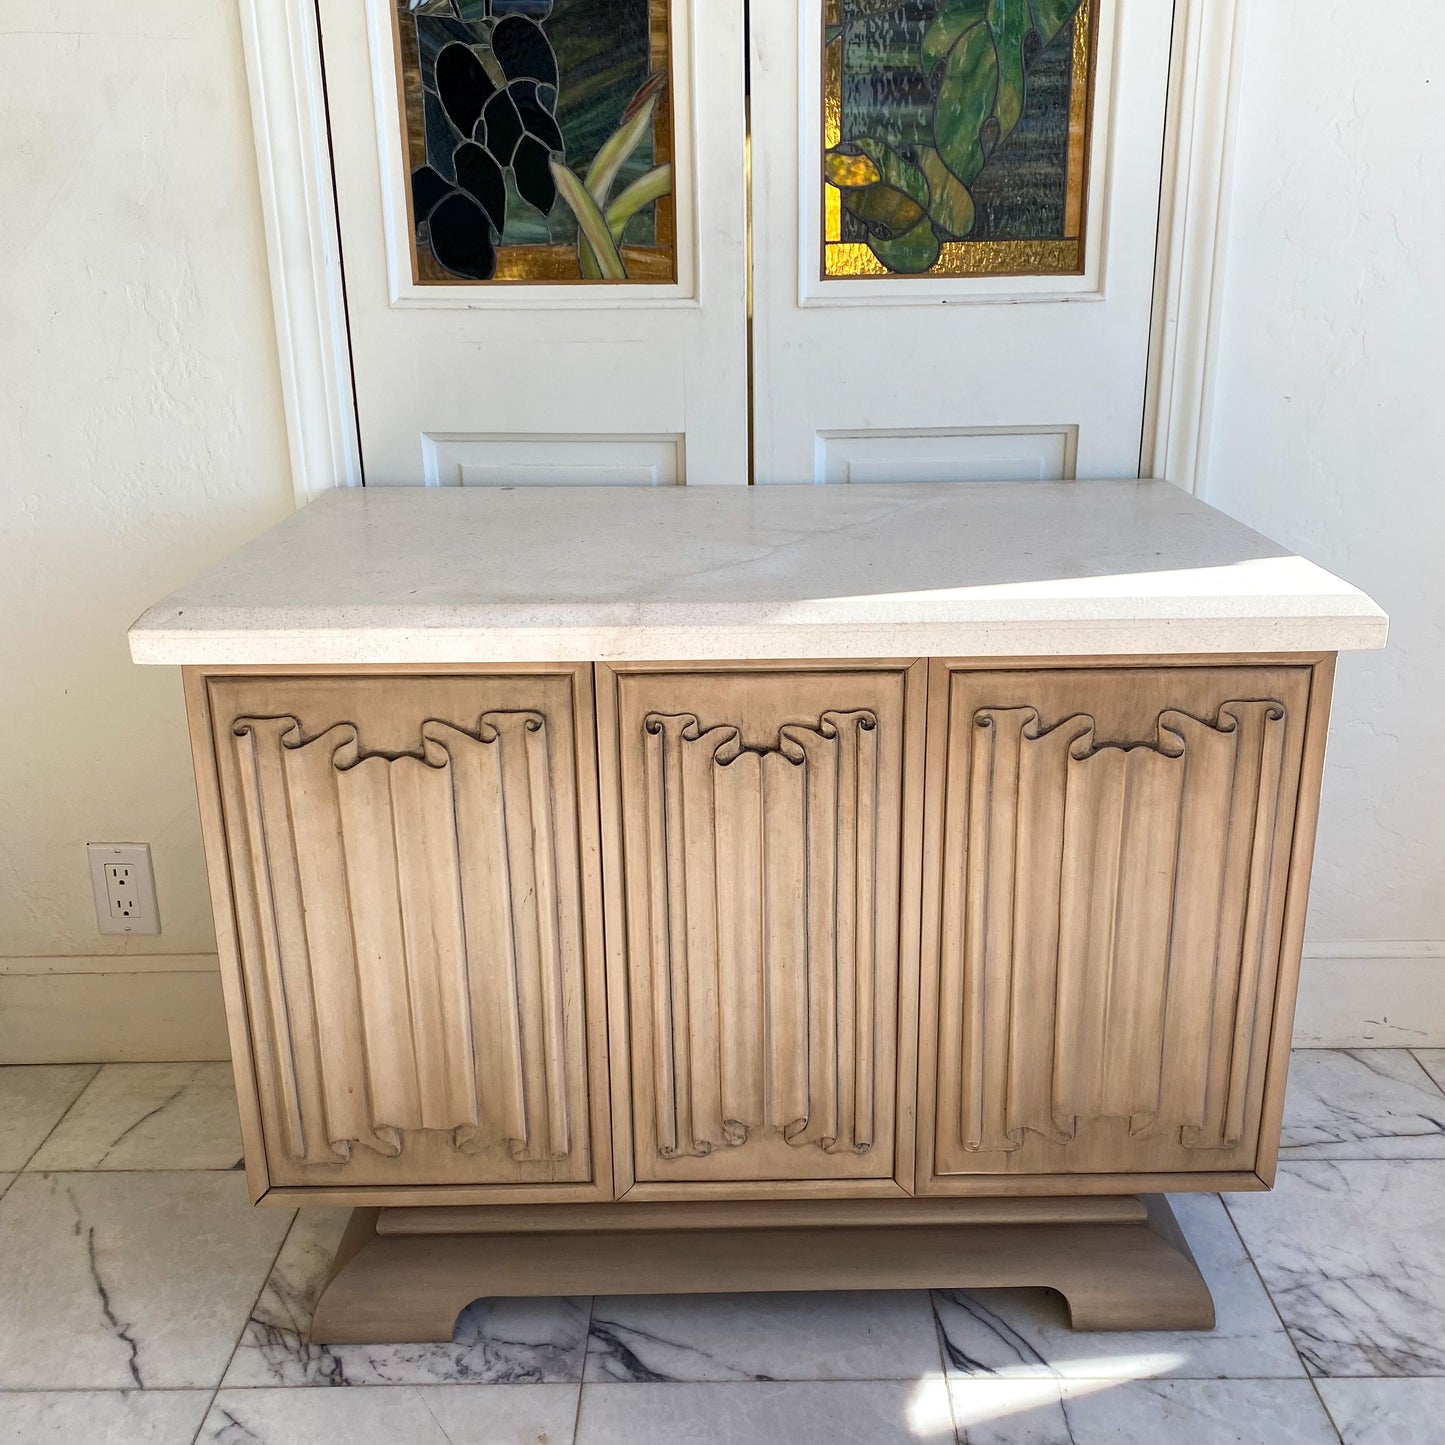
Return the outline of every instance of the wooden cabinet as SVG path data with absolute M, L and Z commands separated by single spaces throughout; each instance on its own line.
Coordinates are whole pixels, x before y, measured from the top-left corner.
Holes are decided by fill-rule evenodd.
M 921 665 L 771 669 L 757 665 L 744 669 L 598 668 L 606 852 L 616 863 L 608 913 L 616 1009 L 614 1097 L 630 1101 L 631 1163 L 638 1197 L 688 1197 L 686 1185 L 710 1181 L 752 1190 L 817 1181 L 812 1193 L 911 1190 L 911 1118 L 924 675 Z
M 1169 1187 L 1188 1187 L 1189 1175 L 1252 1175 L 1278 1126 L 1328 687 L 1311 666 L 1169 666 L 983 669 L 934 662 L 930 685 L 929 814 L 919 1161 L 919 1192 L 970 1192 L 1061 1187 L 1142 1187 L 1146 1176 L 1168 1176 Z
M 253 1190 L 282 1198 L 366 1204 L 1104 1193 L 1166 1188 L 1257 1187 L 1273 1175 L 1332 665 L 1329 657 L 1026 664 L 943 661 L 493 666 L 296 674 L 190 670 L 189 700 Z
M 217 886 L 217 920 L 232 919 L 240 973 L 231 1013 L 245 1010 L 237 1061 L 250 1056 L 258 1132 L 269 1186 L 482 1186 L 478 1197 L 582 1199 L 611 1196 L 590 668 L 551 668 L 461 676 L 213 677 L 192 687 L 193 718 L 204 718 L 210 748 L 197 752 L 204 800 L 209 758 L 215 775 L 227 878 Z

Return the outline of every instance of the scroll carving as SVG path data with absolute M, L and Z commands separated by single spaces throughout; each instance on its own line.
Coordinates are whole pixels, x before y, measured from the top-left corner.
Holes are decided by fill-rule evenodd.
M 1061 1146 L 1078 1138 L 1087 1120 L 1122 1119 L 1130 1139 L 1171 1139 L 1184 1150 L 1234 1149 L 1246 1129 L 1249 1077 L 1257 1029 L 1269 1027 L 1259 996 L 1277 938 L 1285 879 L 1278 861 L 1279 830 L 1287 829 L 1284 704 L 1267 700 L 1225 702 L 1212 722 L 1175 710 L 1159 714 L 1154 741 L 1130 745 L 1096 741 L 1094 718 L 1079 714 L 1046 729 L 1034 707 L 982 708 L 972 714 L 967 757 L 967 836 L 961 936 L 945 937 L 946 965 L 961 977 L 962 1064 L 957 1146 L 970 1153 L 1019 1151 L 1030 1134 Z
M 858 710 L 823 712 L 815 724 L 783 724 L 769 747 L 748 746 L 736 725 L 704 727 L 697 715 L 648 713 L 642 721 L 647 924 L 657 1147 L 663 1158 L 697 1157 L 744 1144 L 762 1131 L 833 1154 L 865 1154 L 875 1142 L 880 1021 L 891 1018 L 878 961 L 879 769 L 876 713 Z
M 414 1131 L 440 1131 L 467 1155 L 502 1142 L 517 1161 L 558 1160 L 570 1152 L 557 865 L 547 722 L 537 711 L 483 713 L 472 731 L 436 719 L 421 723 L 418 749 L 400 753 L 368 752 L 355 725 L 341 722 L 309 737 L 297 717 L 238 717 L 230 728 L 242 803 L 236 867 L 246 873 L 239 921 L 254 1009 L 262 1010 L 272 1048 L 282 1148 L 304 1165 L 345 1162 L 357 1147 L 397 1157 Z

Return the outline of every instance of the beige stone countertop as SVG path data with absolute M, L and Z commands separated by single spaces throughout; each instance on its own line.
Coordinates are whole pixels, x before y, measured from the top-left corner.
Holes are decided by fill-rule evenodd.
M 637 488 L 366 489 L 330 491 L 147 611 L 129 631 L 133 660 L 149 664 L 268 665 L 816 658 L 997 657 L 1338 651 L 1383 647 L 1388 619 L 1366 594 L 1166 483 L 1124 482 Z

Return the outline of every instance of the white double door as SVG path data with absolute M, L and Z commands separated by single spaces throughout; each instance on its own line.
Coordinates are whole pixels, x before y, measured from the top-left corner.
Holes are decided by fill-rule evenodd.
M 418 283 L 413 252 L 396 0 L 318 0 L 364 480 L 370 485 L 633 485 L 1065 479 L 1137 476 L 1144 414 L 1172 14 L 1162 0 L 1095 0 L 1092 108 L 1078 274 L 823 278 L 825 33 L 831 0 L 653 0 L 670 31 L 675 280 L 667 283 Z

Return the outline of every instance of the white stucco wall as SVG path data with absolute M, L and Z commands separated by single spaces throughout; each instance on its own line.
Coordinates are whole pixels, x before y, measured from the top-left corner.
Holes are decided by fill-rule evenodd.
M 288 512 L 292 498 L 236 0 L 5 0 L 0 9 L 0 374 L 0 1059 L 23 1058 L 84 1014 L 75 1047 L 84 1057 L 106 1057 L 105 1048 L 218 1051 L 214 949 L 177 673 L 131 666 L 124 631 L 136 614 L 165 591 Z M 103 939 L 96 930 L 84 851 L 87 840 L 148 841 L 153 847 L 164 932 L 155 938 Z
M 216 1055 L 223 1049 L 210 927 L 177 675 L 128 663 L 123 631 L 142 607 L 286 513 L 291 496 L 236 0 L 5 0 L 0 7 L 0 372 L 0 1058 L 77 1057 Z M 1416 14 L 1409 45 L 1334 0 L 1249 0 L 1222 324 L 1202 496 L 1370 590 L 1393 614 L 1390 650 L 1343 659 L 1327 780 L 1301 1021 L 1310 1038 L 1445 1042 L 1445 757 L 1432 741 L 1445 683 L 1445 492 L 1434 465 L 1445 452 L 1445 407 L 1435 395 L 1445 370 L 1445 66 L 1445 11 Z M 96 934 L 83 848 L 88 839 L 152 843 L 165 933 L 127 943 Z
M 1368 590 L 1392 615 L 1389 650 L 1341 658 L 1317 854 L 1301 1020 L 1329 1037 L 1352 1019 L 1366 1038 L 1445 1041 L 1445 756 L 1436 739 L 1445 698 L 1445 405 L 1445 6 L 1413 11 L 1409 39 L 1387 26 L 1360 25 L 1358 9 L 1335 0 L 1248 0 L 1220 341 L 1202 497 Z

